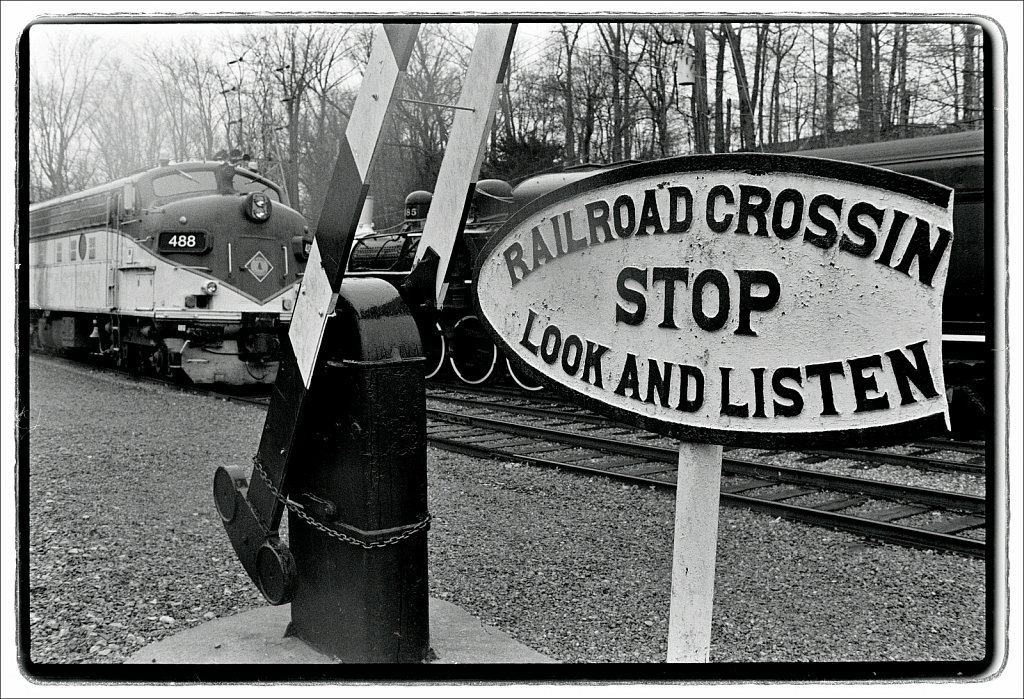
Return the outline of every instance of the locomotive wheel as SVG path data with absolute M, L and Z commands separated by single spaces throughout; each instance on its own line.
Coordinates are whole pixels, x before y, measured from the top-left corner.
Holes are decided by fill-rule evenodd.
M 162 344 L 154 349 L 148 359 L 151 372 L 158 377 L 166 377 L 169 372 L 169 356 L 168 349 Z
M 425 355 L 425 379 L 432 379 L 439 376 L 447 363 L 447 343 L 440 325 L 435 324 L 434 328 L 421 333 L 423 348 Z
M 518 386 L 524 390 L 533 392 L 542 390 L 543 386 L 534 382 L 522 372 L 515 369 L 511 361 L 506 356 L 506 366 L 509 375 Z
M 124 349 L 124 368 L 133 376 L 140 376 L 144 374 L 145 364 L 140 346 L 135 344 L 127 344 Z
M 471 385 L 480 385 L 488 381 L 493 375 L 498 364 L 499 354 L 498 350 L 487 334 L 478 318 L 474 315 L 468 315 L 459 320 L 452 329 L 450 364 L 456 376 L 464 383 Z

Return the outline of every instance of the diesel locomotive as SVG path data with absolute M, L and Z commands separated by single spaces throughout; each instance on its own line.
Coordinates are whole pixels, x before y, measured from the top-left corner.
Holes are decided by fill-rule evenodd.
M 282 334 L 287 332 L 304 266 L 309 235 L 305 219 L 287 205 L 282 189 L 258 173 L 229 162 L 194 161 L 166 164 L 86 190 L 29 206 L 29 338 L 32 348 L 103 355 L 132 372 L 168 377 L 184 376 L 196 384 L 272 384 L 276 378 Z

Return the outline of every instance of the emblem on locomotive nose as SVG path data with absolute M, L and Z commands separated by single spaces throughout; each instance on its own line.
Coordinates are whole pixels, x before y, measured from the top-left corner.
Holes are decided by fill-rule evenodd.
M 265 257 L 261 251 L 257 251 L 248 261 L 244 266 L 247 271 L 255 277 L 258 282 L 262 282 L 270 273 L 274 269 L 269 260 Z

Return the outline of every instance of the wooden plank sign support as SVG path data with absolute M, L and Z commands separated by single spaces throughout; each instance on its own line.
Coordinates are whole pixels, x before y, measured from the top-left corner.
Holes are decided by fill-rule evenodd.
M 668 662 L 702 663 L 709 660 L 722 464 L 722 446 L 682 442 L 679 447 L 668 642 Z

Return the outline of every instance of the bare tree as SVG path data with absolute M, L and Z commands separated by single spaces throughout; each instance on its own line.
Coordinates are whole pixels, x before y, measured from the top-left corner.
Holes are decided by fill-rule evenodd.
M 583 56 L 584 60 L 577 63 L 582 77 L 582 94 L 577 90 L 577 97 L 582 103 L 576 110 L 580 127 L 580 162 L 590 162 L 596 158 L 594 148 L 601 103 L 607 98 L 606 84 L 603 78 L 606 71 L 606 57 L 600 53 L 590 53 Z
M 827 26 L 827 42 L 825 87 L 826 93 L 825 99 L 824 132 L 826 144 L 830 142 L 835 130 L 835 118 L 836 114 L 835 93 L 835 40 L 838 29 L 837 24 L 829 22 Z
M 636 25 L 618 22 L 598 25 L 599 32 L 610 61 L 611 71 L 611 127 L 609 133 L 609 149 L 613 161 L 632 158 L 632 140 L 633 108 L 630 89 L 633 81 L 633 76 L 639 64 L 638 60 L 630 58 L 630 47 L 636 35 Z
M 740 48 L 740 40 L 730 23 L 723 23 L 732 52 L 740 103 L 741 149 L 746 150 L 752 150 L 755 146 L 755 139 L 753 117 L 753 111 L 744 63 Z
M 141 55 L 146 83 L 156 88 L 146 92 L 147 108 L 159 111 L 160 145 L 172 159 L 180 161 L 191 158 L 211 158 L 217 147 L 217 128 L 224 119 L 224 112 L 219 104 L 216 71 L 211 56 L 203 54 L 203 46 L 199 41 L 189 38 L 177 44 L 165 47 L 151 47 Z
M 300 194 L 302 175 L 300 154 L 307 143 L 310 152 L 318 152 L 318 140 L 323 134 L 321 128 L 303 129 L 303 120 L 311 111 L 318 126 L 326 125 L 326 110 L 331 106 L 331 92 L 354 68 L 344 59 L 349 50 L 347 39 L 352 25 L 300 24 L 263 25 L 244 35 L 239 43 L 242 52 L 237 62 L 244 62 L 252 74 L 249 96 L 254 103 L 246 112 L 250 115 L 263 117 L 250 123 L 249 140 L 259 143 L 264 151 L 272 148 L 279 114 L 285 128 L 286 138 L 283 168 L 286 189 L 293 205 L 306 209 Z M 326 175 L 318 168 L 314 168 L 317 181 Z M 303 143 L 304 131 L 310 139 Z
M 874 25 L 870 23 L 861 23 L 859 27 L 859 45 L 860 71 L 858 121 L 861 131 L 871 137 L 877 136 L 879 123 L 875 99 L 875 84 L 876 68 L 874 64 L 872 52 L 872 37 Z
M 574 79 L 573 60 L 582 25 L 578 23 L 574 25 L 561 23 L 558 28 L 559 36 L 561 40 L 565 58 L 564 71 L 561 70 L 560 60 L 557 64 L 559 72 L 555 74 L 555 79 L 562 91 L 564 104 L 563 113 L 563 126 L 565 145 L 564 149 L 565 157 L 569 163 L 577 160 L 575 133 L 575 124 L 576 120 L 575 109 Z
M 981 128 L 983 124 L 981 117 L 982 104 L 979 96 L 980 92 L 978 87 L 979 83 L 975 59 L 975 40 L 978 28 L 973 24 L 965 24 L 963 28 L 965 48 L 963 75 L 963 112 L 964 122 L 971 128 Z
M 706 48 L 705 34 L 706 30 L 706 23 L 692 23 L 694 46 L 694 60 L 693 64 L 694 80 L 692 108 L 694 127 L 694 152 L 699 153 L 710 153 L 710 143 L 708 119 Z
M 767 52 L 769 33 L 771 25 L 766 23 L 754 25 L 755 33 L 755 50 L 754 79 L 749 88 L 751 110 L 757 109 L 757 137 L 759 142 L 765 143 L 763 117 L 764 113 L 763 106 L 764 100 L 763 95 L 766 78 Z
M 95 161 L 98 174 L 105 180 L 116 179 L 137 170 L 156 165 L 162 148 L 162 140 L 170 119 L 164 106 L 146 90 L 140 90 L 137 76 L 128 71 L 119 63 L 115 61 L 110 63 L 100 90 L 103 97 L 88 124 L 87 130 L 95 146 Z M 176 119 L 182 115 L 175 113 Z
M 898 64 L 898 81 L 896 93 L 898 98 L 898 113 L 899 135 L 903 137 L 907 136 L 910 106 L 910 97 L 907 87 L 907 56 L 908 52 L 907 31 L 907 25 L 900 25 L 899 32 L 901 37 L 899 53 L 897 58 Z
M 55 197 L 87 186 L 95 168 L 86 138 L 88 125 L 96 110 L 98 103 L 92 91 L 106 58 L 97 51 L 95 38 L 83 35 L 75 35 L 51 42 L 48 48 L 52 66 L 47 75 L 43 75 L 38 65 L 33 66 L 30 90 L 30 118 L 31 124 L 30 161 L 38 170 L 37 195 Z
M 770 143 L 778 143 L 781 139 L 782 106 L 781 101 L 781 74 L 783 61 L 793 49 L 798 37 L 796 32 L 788 30 L 785 26 L 780 25 L 775 37 L 775 43 L 772 49 L 775 60 L 775 65 L 772 82 L 769 125 Z M 799 82 L 795 81 L 792 84 L 796 90 L 799 86 Z
M 715 95 L 714 117 L 715 127 L 715 153 L 728 152 L 728 142 L 723 120 L 724 74 L 725 50 L 728 39 L 724 24 L 720 24 L 716 37 L 718 48 L 716 62 Z
M 672 75 L 671 64 L 675 48 L 682 40 L 668 39 L 660 26 L 654 25 L 646 25 L 638 33 L 641 49 L 635 61 L 637 67 L 643 66 L 647 70 L 630 69 L 628 73 L 641 96 L 647 104 L 651 117 L 650 151 L 659 157 L 665 157 L 672 152 L 673 135 L 669 128 L 669 113 L 676 95 L 674 80 L 670 82 Z

